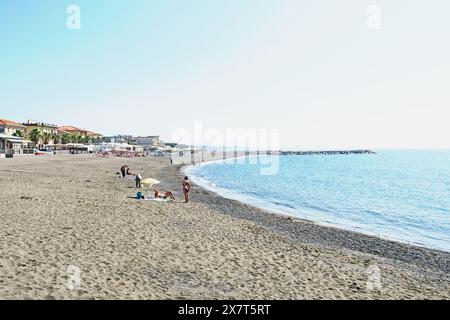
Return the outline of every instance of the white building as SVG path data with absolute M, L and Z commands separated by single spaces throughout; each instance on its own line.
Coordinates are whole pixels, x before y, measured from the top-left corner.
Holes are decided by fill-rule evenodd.
M 98 144 L 94 145 L 94 151 L 97 152 L 120 151 L 144 152 L 142 151 L 144 151 L 143 147 L 134 145 L 132 145 L 125 143 L 100 143 L 102 144 Z
M 6 149 L 17 151 L 27 146 L 30 142 L 25 140 L 24 136 L 23 138 L 25 126 L 18 123 L 10 120 L 0 119 L 0 149 L 3 153 Z
M 158 136 L 149 136 L 145 137 L 134 137 L 130 142 L 130 143 L 148 147 L 153 146 L 157 147 L 160 143 L 160 137 Z

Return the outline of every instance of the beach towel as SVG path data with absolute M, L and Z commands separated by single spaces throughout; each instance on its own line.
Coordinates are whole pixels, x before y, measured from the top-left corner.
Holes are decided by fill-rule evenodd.
M 173 202 L 169 199 L 157 198 L 144 198 L 146 199 L 141 199 L 146 201 L 161 202 Z
M 169 199 L 157 198 L 149 198 L 145 200 L 151 201 L 160 202 L 169 202 Z

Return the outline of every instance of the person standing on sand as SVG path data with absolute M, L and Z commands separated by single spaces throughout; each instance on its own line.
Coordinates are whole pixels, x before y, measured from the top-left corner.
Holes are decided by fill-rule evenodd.
M 135 178 L 136 184 L 136 188 L 141 188 L 141 183 L 142 177 L 139 173 L 137 174 L 136 174 Z
M 191 187 L 190 183 L 187 176 L 184 178 L 183 185 L 183 191 L 185 199 L 185 203 L 188 203 L 189 201 L 189 194 Z

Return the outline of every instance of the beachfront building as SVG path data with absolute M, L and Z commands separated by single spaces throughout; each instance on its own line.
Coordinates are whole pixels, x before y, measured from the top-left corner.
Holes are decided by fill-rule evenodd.
M 151 154 L 156 151 L 157 151 L 160 146 L 161 141 L 159 136 L 148 136 L 144 137 L 134 137 L 128 142 L 133 145 L 141 146 L 146 154 Z
M 76 137 L 89 138 L 88 141 L 93 142 L 102 138 L 102 135 L 91 131 L 72 126 L 62 126 L 57 129 L 58 134 L 61 138 L 65 135 L 70 135 L 68 136 Z M 86 141 L 82 140 L 81 141 L 85 143 Z M 79 141 L 76 142 L 80 142 L 80 139 Z
M 93 153 L 94 151 L 94 145 L 90 145 L 77 143 L 69 143 L 65 144 L 59 144 L 49 145 L 45 147 L 45 150 L 49 152 L 53 152 L 55 154 L 86 154 Z
M 0 119 L 0 134 L 2 134 L 10 136 L 19 136 L 24 133 L 25 127 L 25 126 L 13 121 L 4 119 Z
M 93 139 L 99 139 L 103 137 L 102 135 L 91 131 L 87 131 L 87 136 Z
M 26 136 L 30 136 L 31 132 L 34 130 L 38 130 L 41 134 L 41 138 L 38 144 L 53 144 L 54 142 L 53 136 L 57 134 L 57 125 L 40 122 L 29 120 L 22 125 L 25 127 L 25 132 Z
M 80 136 L 85 137 L 98 138 L 102 137 L 102 135 L 88 130 L 83 129 L 73 126 L 64 126 L 57 128 L 57 133 L 61 135 L 66 133 L 67 134 Z
M 143 147 L 135 145 L 131 145 L 126 143 L 100 143 L 102 144 L 98 144 L 94 145 L 94 148 L 95 152 L 106 152 L 110 151 L 127 152 L 132 152 L 141 153 L 144 151 Z
M 156 147 L 160 145 L 160 137 L 158 136 L 148 136 L 146 137 L 133 137 L 130 141 L 129 140 L 130 144 L 141 145 L 139 146 L 149 147 L 151 146 Z
M 33 129 L 37 129 L 43 134 L 47 133 L 52 135 L 57 134 L 58 125 L 57 127 L 57 125 L 40 122 L 28 120 L 27 122 L 23 123 L 23 125 L 25 129 L 26 134 L 29 134 Z
M 0 119 L 0 153 L 19 153 L 24 148 L 29 148 L 32 142 L 25 140 L 24 136 L 25 134 L 25 126 L 13 121 L 4 119 Z
M 110 143 L 127 143 L 133 139 L 133 136 L 129 135 L 116 135 L 114 136 L 107 136 L 102 138 L 103 142 Z
M 67 134 L 81 136 L 85 137 L 88 136 L 88 130 L 78 128 L 74 126 L 64 126 L 57 128 L 57 130 L 58 134 L 62 135 L 63 134 Z

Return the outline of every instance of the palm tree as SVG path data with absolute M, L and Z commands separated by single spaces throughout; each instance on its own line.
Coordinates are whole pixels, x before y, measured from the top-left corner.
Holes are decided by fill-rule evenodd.
M 40 130 L 36 128 L 32 130 L 29 135 L 30 140 L 34 142 L 36 146 L 38 145 L 42 137 L 42 134 Z
M 48 132 L 46 132 L 42 134 L 42 139 L 43 137 L 44 144 L 49 144 L 52 139 L 52 134 Z
M 13 135 L 13 136 L 18 137 L 24 138 L 22 137 L 24 137 L 24 132 L 21 130 L 17 130 Z
M 84 136 L 86 137 L 83 137 L 83 142 L 84 144 L 88 144 L 91 143 L 92 139 L 92 138 L 88 136 Z
M 77 143 L 78 141 L 78 136 L 74 134 L 71 134 L 70 137 L 70 142 L 73 143 Z
M 57 134 L 52 134 L 52 139 L 54 143 L 55 144 L 59 144 L 61 141 L 61 137 Z
M 61 138 L 61 142 L 62 144 L 66 144 L 71 142 L 71 135 L 70 135 L 66 133 L 64 133 Z
M 84 139 L 84 137 L 80 135 L 76 135 L 75 139 L 76 141 L 76 143 L 83 143 Z

